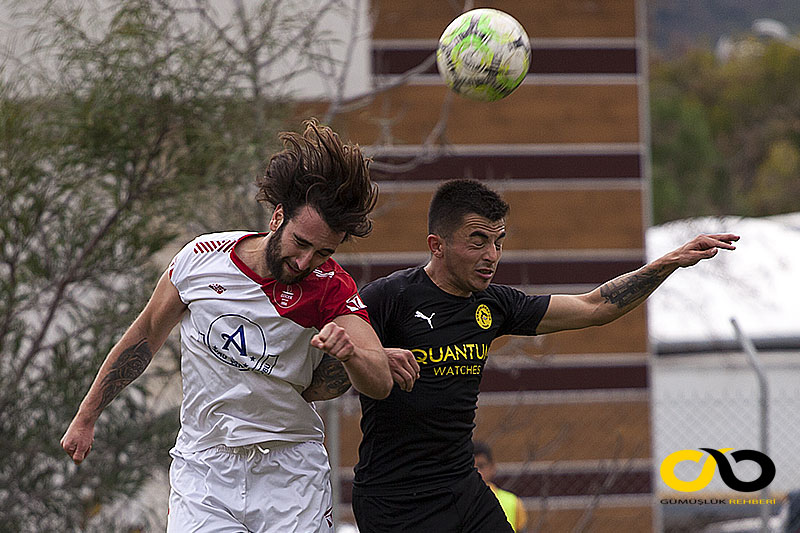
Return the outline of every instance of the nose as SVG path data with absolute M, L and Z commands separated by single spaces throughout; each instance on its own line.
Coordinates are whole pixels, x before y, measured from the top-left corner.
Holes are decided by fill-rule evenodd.
M 483 258 L 486 261 L 494 263 L 498 261 L 502 252 L 494 246 L 488 246 Z
M 314 252 L 311 250 L 303 253 L 297 257 L 297 268 L 302 271 L 307 270 L 311 264 Z

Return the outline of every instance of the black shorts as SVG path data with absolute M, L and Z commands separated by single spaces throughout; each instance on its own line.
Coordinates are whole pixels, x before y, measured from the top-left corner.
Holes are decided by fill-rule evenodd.
M 354 491 L 352 505 L 358 528 L 361 533 L 514 533 L 496 497 L 475 470 L 474 471 L 463 479 L 446 487 L 401 495 L 383 496 L 366 495 L 361 491 Z

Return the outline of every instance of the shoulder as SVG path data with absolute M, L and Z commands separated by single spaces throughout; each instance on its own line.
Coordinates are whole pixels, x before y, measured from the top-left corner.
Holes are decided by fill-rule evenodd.
M 309 283 L 328 285 L 345 285 L 355 287 L 355 282 L 350 274 L 340 265 L 334 259 L 329 258 L 321 265 L 313 270 L 303 281 Z
M 515 301 L 524 300 L 528 301 L 544 299 L 549 299 L 549 295 L 530 295 L 519 289 L 511 286 L 499 284 L 490 284 L 485 291 L 481 293 L 490 297 L 507 301 Z
M 175 281 L 188 275 L 190 270 L 207 267 L 214 264 L 218 260 L 223 258 L 226 260 L 239 240 L 253 232 L 239 231 L 224 232 L 204 234 L 196 237 L 185 245 L 173 258 L 169 266 L 169 276 Z
M 357 284 L 350 274 L 334 260 L 330 258 L 321 265 L 313 270 L 308 276 L 301 281 L 300 285 L 310 290 L 322 298 L 326 306 L 334 305 L 338 302 L 346 302 L 351 312 L 364 307 L 358 296 Z
M 395 294 L 402 292 L 408 288 L 423 282 L 423 279 L 421 275 L 422 267 L 412 267 L 405 269 L 396 271 L 389 275 L 379 278 L 368 283 L 363 287 L 362 291 L 370 291 L 378 289 L 384 292 Z
M 498 284 L 491 284 L 483 291 L 481 291 L 482 294 L 490 298 L 498 300 L 506 301 L 521 297 L 526 297 L 525 293 L 511 286 Z
M 229 252 L 240 239 L 248 235 L 254 234 L 254 232 L 240 231 L 230 231 L 204 234 L 198 236 L 187 245 L 187 247 L 191 246 L 194 253 L 220 252 Z
M 406 299 L 404 297 L 409 290 L 413 294 L 413 289 L 420 286 L 424 281 L 421 275 L 422 267 L 414 267 L 397 271 L 387 276 L 379 278 L 366 284 L 361 288 L 360 292 L 366 303 L 371 306 L 382 305 L 387 305 L 396 306 Z
M 211 233 L 197 236 L 186 244 L 176 255 L 172 262 L 181 261 L 186 263 L 197 262 L 204 262 L 214 258 L 227 256 L 231 253 L 237 242 L 246 236 L 254 234 L 253 232 L 239 231 L 231 231 L 227 232 Z
M 543 314 L 549 305 L 550 295 L 529 295 L 519 289 L 505 285 L 499 285 L 491 284 L 487 289 L 478 294 L 492 300 L 502 307 L 508 310 L 512 315 L 525 314 Z M 521 318 L 519 315 L 514 318 Z

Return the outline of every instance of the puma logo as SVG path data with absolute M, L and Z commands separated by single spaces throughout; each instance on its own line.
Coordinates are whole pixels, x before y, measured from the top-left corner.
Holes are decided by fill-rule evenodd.
M 415 316 L 415 318 L 419 318 L 425 320 L 429 325 L 432 330 L 434 327 L 432 324 L 432 319 L 435 314 L 436 313 L 432 313 L 429 317 L 425 315 L 419 311 L 416 311 Z

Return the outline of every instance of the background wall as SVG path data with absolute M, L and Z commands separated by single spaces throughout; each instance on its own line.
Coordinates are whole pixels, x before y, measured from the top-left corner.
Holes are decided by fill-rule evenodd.
M 334 118 L 333 125 L 342 135 L 360 143 L 376 159 L 372 170 L 382 190 L 372 237 L 344 246 L 335 256 L 362 284 L 397 269 L 425 263 L 426 213 L 431 194 L 443 179 L 474 177 L 501 191 L 511 205 L 505 253 L 495 280 L 533 293 L 582 292 L 645 263 L 643 231 L 648 219 L 648 172 L 646 94 L 646 50 L 641 8 L 635 0 L 495 1 L 474 6 L 502 9 L 517 18 L 527 30 L 533 47 L 531 72 L 514 94 L 499 102 L 483 103 L 452 96 L 440 80 L 434 64 L 423 64 L 434 52 L 440 33 L 458 13 L 450 1 L 401 2 L 373 1 L 372 71 L 375 89 L 394 83 L 406 70 L 423 65 L 407 84 L 365 97 Z M 475 437 L 490 443 L 500 464 L 499 485 L 523 497 L 531 519 L 531 531 L 621 531 L 650 531 L 653 519 L 646 312 L 641 309 L 608 326 L 533 338 L 505 338 L 495 342 L 483 381 Z M 349 491 L 359 438 L 357 400 L 351 396 L 345 403 L 341 442 L 342 503 L 339 518 L 349 519 Z M 327 103 L 308 102 L 299 106 L 298 116 L 321 114 Z

